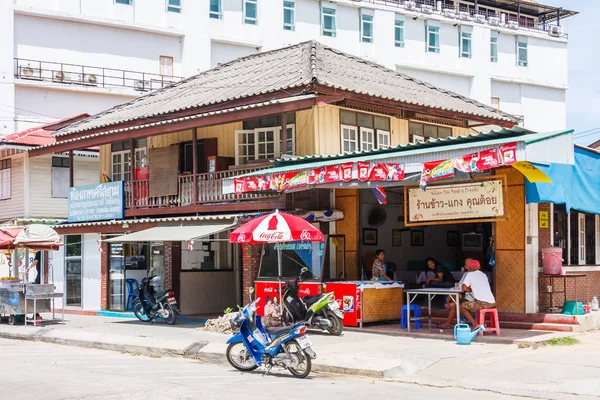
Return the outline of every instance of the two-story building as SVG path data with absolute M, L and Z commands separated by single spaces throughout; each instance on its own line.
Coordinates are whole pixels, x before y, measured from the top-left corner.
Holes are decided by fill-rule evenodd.
M 99 161 L 97 148 L 85 148 L 71 153 L 55 152 L 39 157 L 31 157 L 29 151 L 38 147 L 48 145 L 56 142 L 52 134 L 68 125 L 87 118 L 89 114 L 82 114 L 59 121 L 9 135 L 0 140 L 0 222 L 9 225 L 23 225 L 34 223 L 53 225 L 66 221 L 68 208 L 67 200 L 69 187 L 97 183 Z M 87 292 L 88 298 L 97 299 L 98 295 L 92 295 L 93 288 L 90 292 L 83 286 L 94 288 L 99 285 L 99 275 L 90 270 L 87 279 L 88 286 L 80 279 L 82 275 L 81 263 L 71 260 L 64 262 L 61 249 L 60 253 L 44 252 L 42 264 L 43 281 L 55 282 L 62 292 L 65 281 L 57 278 L 54 272 L 62 276 L 66 273 L 68 285 L 69 301 L 78 304 L 82 304 L 82 292 Z M 72 243 L 69 248 L 88 254 L 97 252 L 98 235 L 91 235 L 88 242 Z M 28 263 L 34 254 L 27 255 L 26 251 L 14 250 L 15 264 Z
M 35 157 L 58 151 L 73 151 L 91 146 L 100 146 L 100 170 L 115 181 L 124 181 L 125 207 L 124 220 L 84 221 L 55 227 L 66 236 L 99 233 L 103 236 L 99 269 L 102 277 L 101 309 L 124 310 L 127 300 L 124 280 L 138 273 L 160 275 L 162 285 L 175 287 L 185 314 L 217 312 L 241 300 L 242 287 L 251 285 L 256 276 L 255 263 L 263 256 L 251 247 L 241 251 L 227 242 L 227 233 L 237 223 L 254 214 L 279 209 L 305 214 L 327 234 L 342 231 L 344 224 L 355 232 L 346 239 L 347 276 L 358 279 L 359 248 L 355 222 L 357 211 L 330 188 L 285 194 L 275 191 L 242 194 L 227 193 L 223 186 L 232 177 L 264 168 L 269 160 L 289 156 L 333 155 L 339 153 L 386 148 L 430 139 L 468 135 L 486 127 L 513 127 L 518 118 L 481 103 L 315 42 L 312 41 L 239 59 L 86 119 L 55 133 L 57 143 L 32 150 L 29 155 Z

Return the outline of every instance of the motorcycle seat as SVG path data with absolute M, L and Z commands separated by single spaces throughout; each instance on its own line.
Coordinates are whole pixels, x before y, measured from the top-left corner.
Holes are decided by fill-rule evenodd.
M 292 331 L 297 327 L 295 326 L 285 326 L 287 327 L 270 328 L 266 328 L 267 333 L 272 337 L 274 338 L 288 333 Z
M 322 295 L 316 295 L 312 296 L 308 296 L 302 297 L 302 299 L 307 306 L 310 306 L 315 303 L 319 301 L 322 297 Z

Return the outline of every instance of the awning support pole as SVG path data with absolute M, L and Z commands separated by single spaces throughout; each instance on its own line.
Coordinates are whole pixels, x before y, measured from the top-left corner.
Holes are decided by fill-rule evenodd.
M 193 194 L 193 204 L 196 205 L 198 201 L 198 178 L 197 174 L 198 174 L 197 151 L 197 128 L 194 128 L 192 132 L 192 146 L 193 168 L 192 174 Z
M 69 150 L 69 185 L 70 187 L 74 187 L 74 163 L 73 150 Z
M 131 206 L 135 209 L 136 201 L 136 188 L 135 190 L 136 182 L 136 174 L 135 151 L 135 139 L 130 138 L 130 158 L 129 162 L 130 166 L 130 186 Z

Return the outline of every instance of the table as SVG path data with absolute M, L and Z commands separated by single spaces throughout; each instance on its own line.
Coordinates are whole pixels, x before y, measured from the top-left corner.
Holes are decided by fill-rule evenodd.
M 563 305 L 567 300 L 567 284 L 566 280 L 570 278 L 575 279 L 575 302 L 577 303 L 579 299 L 578 293 L 577 282 L 577 278 L 587 278 L 587 274 L 577 274 L 555 275 L 539 274 L 539 280 L 546 279 L 550 279 L 550 291 L 546 290 L 544 291 L 540 290 L 541 294 L 545 294 L 549 295 L 550 299 L 550 306 L 546 311 L 551 312 L 562 311 L 562 307 L 556 307 L 554 304 L 554 294 L 562 294 L 564 299 Z M 554 291 L 554 279 L 563 279 L 563 291 Z M 541 289 L 545 286 L 540 284 L 539 287 Z M 588 290 L 589 295 L 589 282 L 587 282 Z
M 413 289 L 405 290 L 407 297 L 407 329 L 410 333 L 410 322 L 413 321 L 426 319 L 423 317 L 410 319 L 410 305 L 418 295 L 427 295 L 428 299 L 428 311 L 429 329 L 431 329 L 431 300 L 438 295 L 447 295 L 454 298 L 457 314 L 457 320 L 460 320 L 460 295 L 464 293 L 464 291 L 460 289 L 450 288 L 424 288 L 420 289 Z

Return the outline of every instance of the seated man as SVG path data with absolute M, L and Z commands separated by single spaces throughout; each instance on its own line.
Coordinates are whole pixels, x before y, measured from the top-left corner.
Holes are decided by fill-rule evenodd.
M 477 324 L 473 317 L 472 313 L 479 310 L 492 308 L 496 308 L 495 299 L 492 293 L 487 276 L 480 271 L 480 263 L 475 260 L 468 260 L 467 270 L 470 271 L 464 277 L 462 281 L 462 289 L 466 292 L 465 301 L 460 304 L 460 310 L 465 316 L 472 327 L 476 327 Z M 449 308 L 449 314 L 448 319 L 445 325 L 438 324 L 438 328 L 443 329 L 450 329 L 452 321 L 456 316 L 456 307 L 451 303 L 447 303 L 445 308 Z

